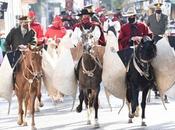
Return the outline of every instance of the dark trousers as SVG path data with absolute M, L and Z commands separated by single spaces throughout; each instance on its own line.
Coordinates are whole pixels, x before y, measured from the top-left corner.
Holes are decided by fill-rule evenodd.
M 11 67 L 15 67 L 14 66 L 18 60 L 21 55 L 21 53 L 18 49 L 17 51 L 9 52 L 8 51 L 7 56 L 9 60 Z

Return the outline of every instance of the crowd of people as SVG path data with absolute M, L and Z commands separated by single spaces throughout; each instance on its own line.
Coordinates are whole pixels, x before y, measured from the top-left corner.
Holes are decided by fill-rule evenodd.
M 32 29 L 35 33 L 36 40 L 37 44 L 45 44 L 49 38 L 56 40 L 63 38 L 66 33 L 66 30 L 69 29 L 73 30 L 72 39 L 76 45 L 81 32 L 81 26 L 85 29 L 89 29 L 89 28 L 93 27 L 96 33 L 95 35 L 98 40 L 99 44 L 104 46 L 106 42 L 104 37 L 104 33 L 106 33 L 110 30 L 118 37 L 119 45 L 119 50 L 124 49 L 130 46 L 130 40 L 134 40 L 136 44 L 137 44 L 140 37 L 147 35 L 154 39 L 156 43 L 164 34 L 167 28 L 168 22 L 168 16 L 162 13 L 161 8 L 162 3 L 157 3 L 159 4 L 155 4 L 155 13 L 149 16 L 146 21 L 139 21 L 137 13 L 134 7 L 130 7 L 122 16 L 121 12 L 116 13 L 111 11 L 106 11 L 105 7 L 94 11 L 92 9 L 92 5 L 88 6 L 81 10 L 80 14 L 77 14 L 78 18 L 73 15 L 69 14 L 64 11 L 54 17 L 51 25 L 49 25 L 47 29 L 43 29 L 42 25 L 36 21 L 36 14 L 33 10 L 29 11 L 28 16 L 25 16 L 18 19 L 20 23 L 19 27 L 16 27 L 11 30 L 7 36 L 6 41 L 7 45 L 8 45 L 7 49 L 9 50 L 10 41 L 9 40 L 10 36 L 12 41 L 10 42 L 16 41 L 11 36 L 16 35 L 16 33 L 12 34 L 13 30 L 18 28 L 21 33 L 21 41 L 25 35 L 29 36 L 28 35 L 28 31 Z M 25 42 L 21 42 L 17 41 L 17 44 L 25 44 Z M 127 21 L 123 23 L 123 19 L 127 19 Z M 10 48 L 13 50 L 16 48 Z M 46 30 L 45 32 L 42 30 Z M 17 46 L 13 45 L 11 46 Z

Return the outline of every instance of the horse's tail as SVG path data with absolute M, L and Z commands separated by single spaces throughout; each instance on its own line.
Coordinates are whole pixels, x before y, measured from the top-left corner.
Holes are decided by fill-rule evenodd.
M 119 115 L 120 113 L 123 108 L 125 104 L 125 97 L 123 100 L 123 103 L 119 111 L 118 112 Z

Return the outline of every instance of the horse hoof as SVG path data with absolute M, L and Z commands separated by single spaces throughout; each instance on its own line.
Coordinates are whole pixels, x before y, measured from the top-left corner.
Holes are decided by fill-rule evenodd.
M 139 106 L 138 107 L 137 105 L 136 110 L 134 114 L 135 117 L 139 117 L 139 109 L 140 111 Z
M 137 113 L 136 112 L 135 117 L 139 117 L 139 114 Z
M 165 103 L 169 103 L 168 99 L 164 99 Z
M 35 112 L 40 112 L 40 109 L 39 108 L 35 108 Z
M 94 123 L 94 128 L 99 128 L 100 126 L 97 119 L 96 119 Z
M 141 126 L 147 126 L 145 122 L 142 122 Z
M 159 99 L 161 97 L 157 95 L 156 94 L 155 99 Z
M 131 117 L 128 121 L 128 123 L 133 123 Z
M 37 129 L 34 125 L 33 127 L 32 125 L 31 130 L 37 130 Z
M 44 105 L 41 101 L 39 105 L 41 107 L 43 107 Z
M 17 123 L 18 125 L 22 125 L 22 121 L 20 120 L 18 120 Z
M 100 127 L 99 123 L 95 123 L 94 126 L 94 128 L 99 128 Z
M 87 125 L 90 125 L 91 123 L 91 121 L 89 119 L 87 122 Z
M 64 98 L 62 97 L 58 100 L 62 103 L 64 100 Z
M 76 108 L 76 112 L 80 113 L 82 110 L 82 106 L 80 105 Z
M 27 122 L 23 122 L 22 126 L 23 124 L 23 126 L 27 126 Z
M 134 114 L 129 114 L 129 118 L 134 118 Z

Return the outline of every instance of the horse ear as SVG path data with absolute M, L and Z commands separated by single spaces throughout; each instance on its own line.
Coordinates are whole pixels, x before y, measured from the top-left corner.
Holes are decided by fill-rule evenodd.
M 40 44 L 38 44 L 37 47 L 38 50 L 42 50 L 40 49 L 44 48 L 44 45 Z
M 151 43 L 156 44 L 156 40 L 155 42 L 153 38 L 152 41 L 153 42 Z
M 31 51 L 32 50 L 35 48 L 35 45 L 29 44 L 28 43 L 28 47 Z
M 31 51 L 31 45 L 29 44 L 27 46 Z
M 145 41 L 143 37 L 141 40 L 141 43 L 145 43 L 143 42 Z

